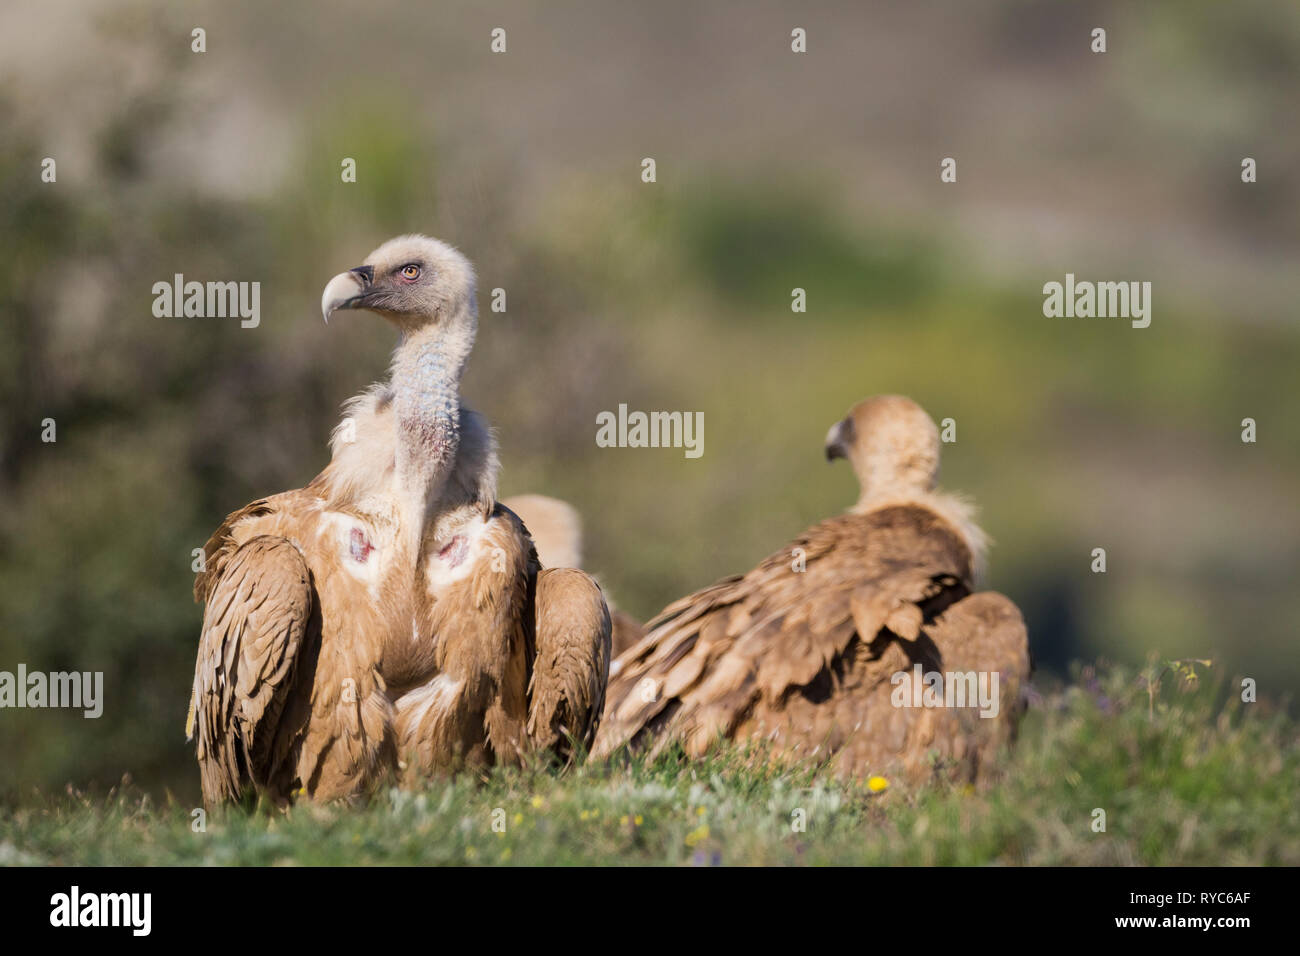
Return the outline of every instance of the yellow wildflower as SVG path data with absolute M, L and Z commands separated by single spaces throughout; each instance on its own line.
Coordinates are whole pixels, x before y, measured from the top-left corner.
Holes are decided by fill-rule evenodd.
M 694 830 L 685 837 L 686 846 L 693 847 L 703 840 L 708 838 L 710 832 L 707 823 Z

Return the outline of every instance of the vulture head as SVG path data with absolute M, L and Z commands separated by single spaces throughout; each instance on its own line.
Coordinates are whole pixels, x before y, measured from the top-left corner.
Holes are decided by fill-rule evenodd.
M 477 318 L 474 270 L 469 261 L 455 248 L 434 238 L 413 234 L 394 238 L 374 250 L 361 265 L 335 276 L 325 287 L 322 297 L 322 312 L 327 322 L 336 311 L 348 309 L 366 310 L 386 318 L 405 333 L 429 326 L 456 326 L 473 328 Z
M 831 427 L 826 438 L 825 451 L 828 462 L 841 457 L 849 460 L 858 479 L 863 499 L 885 495 L 930 492 L 934 487 L 938 476 L 940 441 L 937 426 L 921 407 L 906 397 L 894 395 L 882 395 L 866 399 L 853 406 L 846 417 Z

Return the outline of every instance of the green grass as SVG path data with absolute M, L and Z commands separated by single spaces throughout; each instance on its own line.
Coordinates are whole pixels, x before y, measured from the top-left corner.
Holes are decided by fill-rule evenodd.
M 570 769 L 498 769 L 485 776 L 432 782 L 422 791 L 379 790 L 364 807 L 297 807 L 287 815 L 236 810 L 209 816 L 204 832 L 194 831 L 193 809 L 171 800 L 161 806 L 128 785 L 96 798 L 75 792 L 0 810 L 0 864 L 170 865 L 495 864 L 1290 864 L 1300 863 L 1300 805 L 1293 799 L 1300 772 L 1298 728 L 1281 707 L 1237 702 L 1232 685 L 1175 687 L 1167 674 L 1150 713 L 1144 678 L 1125 670 L 1084 668 L 1073 682 L 1037 697 L 998 773 L 975 787 L 952 784 L 909 786 L 897 781 L 875 794 L 862 783 L 837 781 L 810 767 L 781 771 L 755 764 L 744 750 L 729 747 L 700 762 L 674 756 Z M 1106 832 L 1093 832 L 1094 808 L 1106 810 Z M 794 832 L 796 810 L 805 811 L 806 831 Z

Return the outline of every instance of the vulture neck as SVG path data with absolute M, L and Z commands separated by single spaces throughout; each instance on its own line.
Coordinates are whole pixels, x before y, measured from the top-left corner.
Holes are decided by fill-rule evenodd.
M 430 512 L 455 464 L 460 442 L 460 380 L 475 338 L 472 324 L 450 321 L 404 331 L 394 356 L 391 383 L 397 422 L 396 481 L 405 526 L 409 529 L 411 545 L 418 547 Z
M 874 477 L 862 484 L 859 498 L 852 510 L 857 513 L 864 513 L 874 510 L 883 502 L 887 503 L 900 501 L 923 500 L 930 495 L 932 488 L 918 483 L 901 480 L 893 476 L 886 478 Z

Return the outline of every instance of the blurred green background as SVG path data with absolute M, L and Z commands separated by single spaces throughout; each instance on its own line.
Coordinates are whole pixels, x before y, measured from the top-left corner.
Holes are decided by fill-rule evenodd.
M 821 460 L 825 430 L 865 394 L 902 391 L 958 426 L 941 483 L 974 496 L 995 542 L 988 581 L 1024 608 L 1038 667 L 1060 672 L 1071 659 L 1205 656 L 1277 697 L 1299 689 L 1300 431 L 1298 289 L 1300 7 L 1273 2 L 792 4 L 726 2 L 429 4 L 72 2 L 13 0 L 0 14 L 0 670 L 104 670 L 106 703 L 99 721 L 56 711 L 0 710 L 0 793 L 6 801 L 122 777 L 193 799 L 198 777 L 182 729 L 202 608 L 191 602 L 191 554 L 226 514 L 255 497 L 305 484 L 327 463 L 327 438 L 342 401 L 384 375 L 393 335 L 365 314 L 324 327 L 317 307 L 323 283 L 393 234 L 421 230 L 455 243 L 477 263 L 484 312 L 464 394 L 500 431 L 504 493 L 541 492 L 571 500 L 585 515 L 588 564 L 622 607 L 644 619 L 673 598 L 752 564 L 857 496 L 850 470 Z M 1152 281 L 1153 324 L 1043 318 L 1041 286 L 1070 272 L 1083 279 Z M 154 319 L 151 286 L 180 272 L 188 279 L 261 282 L 261 327 L 242 330 L 237 319 Z M 618 408 L 703 411 L 705 454 L 595 447 L 596 414 Z M 958 183 L 940 184 L 939 161 L 957 158 Z M 1259 183 L 1240 183 L 1242 157 L 1259 161 Z M 1108 53 L 1089 52 L 1092 27 L 1108 29 Z M 793 27 L 808 30 L 808 53 L 789 52 Z M 1089 572 L 1094 547 L 1107 548 L 1108 574 Z M 1258 420 L 1258 444 L 1240 442 L 1242 418 Z M 507 53 L 489 52 L 491 28 L 507 29 Z M 508 291 L 504 315 L 485 308 L 495 287 Z M 807 289 L 808 313 L 790 312 L 792 288 Z M 42 158 L 57 159 L 57 183 L 40 182 Z M 342 158 L 357 160 L 358 182 L 340 182 Z M 658 182 L 641 183 L 642 158 L 656 159 Z M 41 442 L 42 419 L 57 420 L 57 443 Z M 206 29 L 207 52 L 191 52 L 192 28 Z

